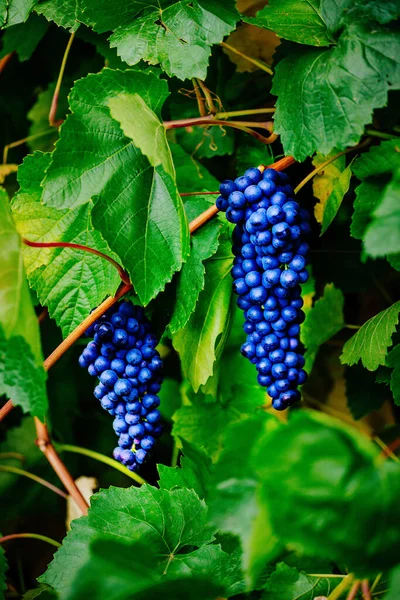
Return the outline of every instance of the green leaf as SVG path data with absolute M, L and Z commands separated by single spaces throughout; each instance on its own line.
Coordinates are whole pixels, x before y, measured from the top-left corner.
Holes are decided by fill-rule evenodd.
M 300 571 L 294 567 L 290 567 L 283 563 L 278 563 L 275 570 L 269 578 L 265 587 L 261 600 L 287 600 L 292 597 L 298 600 L 308 600 L 322 596 L 328 596 L 341 580 L 329 578 L 309 576 L 304 571 Z
M 10 27 L 25 22 L 28 18 L 38 0 L 0 0 L 0 27 Z
M 164 171 L 174 178 L 175 174 L 171 153 L 166 136 L 166 130 L 158 116 L 154 113 L 144 101 L 139 94 L 128 95 L 121 94 L 117 97 L 111 98 L 109 104 L 111 116 L 120 123 L 121 128 L 126 136 L 132 139 L 134 144 L 149 160 L 150 164 L 156 167 L 160 165 L 163 167 Z
M 11 216 L 7 193 L 0 187 L 0 243 L 2 260 L 0 270 L 0 393 L 5 394 L 12 399 L 13 403 L 21 406 L 24 412 L 30 412 L 43 420 L 47 407 L 47 401 L 45 385 L 45 375 L 42 364 L 43 360 L 38 322 L 34 311 L 30 294 L 24 271 L 20 239 Z
M 168 574 L 160 579 L 154 571 L 154 555 L 149 547 L 142 544 L 128 544 L 120 540 L 96 540 L 91 546 L 91 554 L 90 559 L 77 574 L 76 580 L 67 596 L 67 600 L 79 600 L 89 597 L 94 600 L 155 600 L 162 598 L 166 600 L 213 600 L 223 592 L 223 587 L 219 585 L 205 572 L 203 576 L 188 572 L 178 573 L 172 577 Z M 174 569 L 175 562 L 171 562 L 169 572 Z
M 393 178 L 384 190 L 380 202 L 374 211 L 372 221 L 367 229 L 364 241 L 365 249 L 368 254 L 374 257 L 389 254 L 394 254 L 400 252 L 400 209 L 399 205 L 400 189 L 400 170 L 397 170 Z
M 245 21 L 260 27 L 273 30 L 278 35 L 283 38 L 295 42 L 315 46 L 328 46 L 332 44 L 334 40 L 328 31 L 319 7 L 321 3 L 319 0 L 272 0 L 261 10 L 257 14 L 255 18 L 244 18 Z
M 16 52 L 20 61 L 25 61 L 29 59 L 48 29 L 48 25 L 46 21 L 33 13 L 27 21 L 9 28 L 5 31 L 2 37 L 2 49 L 0 53 L 0 59 L 12 52 Z
M 183 455 L 180 461 L 180 467 L 169 467 L 161 464 L 157 465 L 160 477 L 159 484 L 160 488 L 169 490 L 178 487 L 184 487 L 194 490 L 200 498 L 206 498 L 207 493 L 206 491 L 207 483 L 210 477 L 211 469 L 211 461 L 206 453 L 187 441 L 182 440 L 182 445 Z
M 40 577 L 40 581 L 53 586 L 58 592 L 67 595 L 80 566 L 90 557 L 89 544 L 99 536 L 112 540 L 123 540 L 127 542 L 140 542 L 152 549 L 153 555 L 153 567 L 158 576 L 167 572 L 177 554 L 186 561 L 187 568 L 196 571 L 197 550 L 192 549 L 213 542 L 213 532 L 207 524 L 207 508 L 204 501 L 200 500 L 193 490 L 179 489 L 169 491 L 156 489 L 148 485 L 143 485 L 140 489 L 132 487 L 127 489 L 111 487 L 98 493 L 91 497 L 91 506 L 88 516 L 72 522 L 72 528 L 65 539 L 62 547 L 58 550 L 44 575 Z
M 112 30 L 110 45 L 117 48 L 119 56 L 129 64 L 134 65 L 142 59 L 151 64 L 159 64 L 170 77 L 174 75 L 181 79 L 197 77 L 205 80 L 211 46 L 220 42 L 234 29 L 239 16 L 233 0 L 224 0 L 216 5 L 208 0 L 195 0 L 189 4 L 183 0 L 164 0 L 161 4 L 151 1 L 144 6 L 141 2 L 134 0 L 127 5 L 123 0 L 118 0 L 110 14 L 108 0 L 101 0 L 95 5 L 89 0 L 83 0 L 81 4 L 83 12 L 82 21 L 100 33 Z
M 43 15 L 47 20 L 55 22 L 58 27 L 63 27 L 69 30 L 71 33 L 78 30 L 80 17 L 79 0 L 41 0 L 35 9 L 36 12 Z
M 384 600 L 397 600 L 398 594 L 400 587 L 400 567 L 398 566 L 391 571 L 390 577 L 389 588 L 388 593 L 384 595 Z
M 362 182 L 356 189 L 356 199 L 354 203 L 354 212 L 351 225 L 351 235 L 356 238 L 363 239 L 368 226 L 375 211 L 378 207 L 381 200 L 393 175 L 400 167 L 400 155 L 397 140 L 389 140 L 383 142 L 377 146 L 373 146 L 369 151 L 364 153 L 352 163 L 352 170 L 356 177 Z
M 400 405 L 400 344 L 396 345 L 387 356 L 386 364 L 393 369 L 391 375 L 390 384 L 390 388 L 392 392 L 394 400 L 397 405 Z
M 320 235 L 323 235 L 331 224 L 335 217 L 340 207 L 346 193 L 349 191 L 350 181 L 352 174 L 350 164 L 340 175 L 332 191 L 327 200 L 323 210 L 321 233 Z
M 6 598 L 5 597 L 3 593 L 7 590 L 6 579 L 6 573 L 8 569 L 8 565 L 7 561 L 3 547 L 0 547 L 0 595 L 2 598 Z
M 386 398 L 385 389 L 376 382 L 375 375 L 365 369 L 359 364 L 347 369 L 345 373 L 347 402 L 349 408 L 354 418 L 359 419 L 373 411 L 379 409 L 383 404 Z
M 261 164 L 268 166 L 274 162 L 274 156 L 270 145 L 263 145 L 259 143 L 259 141 L 252 137 L 248 136 L 242 136 L 237 140 L 236 163 L 236 168 L 238 173 L 244 173 L 247 169 Z
M 385 358 L 389 348 L 392 343 L 392 336 L 395 331 L 398 322 L 400 309 L 400 300 L 388 308 L 382 311 L 367 321 L 345 344 L 343 348 L 343 352 L 340 358 L 342 364 L 352 365 L 357 363 L 360 359 L 365 368 L 371 371 L 376 370 L 379 365 L 385 365 Z
M 73 114 L 68 116 L 61 128 L 61 133 L 43 184 L 43 200 L 47 205 L 58 208 L 72 208 L 89 201 L 92 196 L 99 196 L 92 213 L 94 227 L 101 232 L 113 251 L 117 253 L 130 275 L 136 291 L 142 302 L 146 304 L 161 290 L 180 266 L 187 253 L 189 238 L 186 218 L 173 178 L 160 167 L 153 168 L 129 138 L 125 137 L 118 124 L 109 114 L 109 100 L 124 93 L 138 93 L 157 115 L 168 93 L 166 82 L 158 79 L 155 74 L 136 71 L 113 71 L 105 68 L 100 74 L 90 75 L 76 83 L 70 95 L 70 106 Z M 89 153 L 82 148 L 91 148 Z
M 306 368 L 308 372 L 312 366 L 320 346 L 326 342 L 342 329 L 345 325 L 343 313 L 344 297 L 341 291 L 332 284 L 327 284 L 324 289 L 324 295 L 316 301 L 314 306 L 310 309 L 306 311 L 306 318 L 301 328 L 300 335 L 302 343 L 306 346 L 307 350 L 306 357 Z
M 104 259 L 86 252 L 67 248 L 35 248 L 24 246 L 23 252 L 24 262 L 30 284 L 37 293 L 41 303 L 48 307 L 50 316 L 54 318 L 66 336 L 75 329 L 104 298 L 115 293 L 120 281 L 119 275 L 114 267 Z M 12 206 L 13 214 L 20 235 L 31 241 L 50 242 L 59 241 L 81 244 L 98 250 L 116 259 L 99 232 L 92 227 L 90 214 L 93 203 L 89 202 L 71 210 L 59 210 L 44 205 L 40 202 L 41 192 L 40 182 L 52 156 L 48 154 L 35 153 L 25 159 L 19 170 L 19 181 L 21 188 L 13 200 Z
M 57 593 L 49 586 L 45 585 L 40 585 L 39 587 L 32 590 L 30 590 L 23 595 L 23 600 L 34 600 L 38 599 L 43 600 L 57 600 L 59 597 Z
M 334 47 L 324 50 L 291 46 L 287 54 L 276 67 L 272 92 L 278 96 L 277 107 L 274 120 L 276 133 L 280 134 L 285 152 L 300 161 L 317 151 L 327 155 L 335 148 L 342 150 L 358 142 L 367 123 L 371 122 L 373 110 L 386 105 L 388 89 L 398 89 L 400 84 L 399 70 L 400 41 L 397 35 L 389 30 L 376 27 L 370 29 L 359 22 L 345 29 Z
M 173 338 L 173 345 L 180 355 L 182 369 L 196 393 L 201 385 L 205 384 L 213 372 L 214 364 L 220 357 L 225 337 L 229 329 L 230 309 L 230 304 L 232 293 L 232 283 L 230 273 L 232 264 L 231 241 L 225 237 L 221 242 L 216 254 L 206 262 L 205 286 L 198 299 L 195 310 L 185 327 L 177 332 Z
M 396 509 L 400 484 L 400 465 L 389 461 L 378 461 L 379 448 L 353 429 L 321 413 L 300 411 L 291 417 L 288 425 L 273 431 L 257 446 L 258 470 L 262 483 L 263 495 L 275 535 L 292 549 L 308 555 L 346 563 L 349 570 L 359 577 L 371 576 L 396 564 L 400 545 L 399 514 Z M 390 523 L 387 518 L 390 513 Z

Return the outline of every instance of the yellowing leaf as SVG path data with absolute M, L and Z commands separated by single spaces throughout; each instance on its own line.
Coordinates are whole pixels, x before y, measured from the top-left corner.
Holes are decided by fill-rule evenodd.
M 316 220 L 320 223 L 322 223 L 324 209 L 327 201 L 333 190 L 339 178 L 345 167 L 345 157 L 343 156 L 328 165 L 316 175 L 313 177 L 313 194 L 320 202 L 315 205 L 314 211 Z M 333 156 L 337 153 L 334 149 L 329 155 L 324 156 L 319 153 L 317 153 L 312 162 L 314 167 L 318 167 L 332 156 Z
M 273 63 L 273 55 L 276 48 L 280 43 L 278 36 L 272 31 L 264 29 L 245 23 L 228 37 L 227 44 L 233 47 L 242 53 L 250 57 L 261 61 L 269 65 Z M 237 67 L 237 72 L 252 72 L 258 69 L 257 65 L 251 62 L 247 59 L 233 52 L 228 49 L 224 48 L 224 52 L 228 55 L 230 59 Z
M 17 171 L 18 169 L 18 165 L 16 164 L 4 164 L 0 165 L 0 184 L 4 183 L 5 179 L 8 175 Z
M 240 13 L 250 16 L 254 16 L 256 13 L 258 11 L 265 7 L 268 3 L 267 0 L 237 0 L 237 7 Z

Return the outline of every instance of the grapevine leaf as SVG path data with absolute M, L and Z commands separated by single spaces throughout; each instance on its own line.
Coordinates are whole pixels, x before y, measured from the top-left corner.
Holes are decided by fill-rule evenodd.
M 43 584 L 38 587 L 25 593 L 22 600 L 38 600 L 36 599 L 45 600 L 57 600 L 59 597 L 57 593 L 49 586 Z
M 10 27 L 25 22 L 28 18 L 38 0 L 0 0 L 0 27 Z
M 301 328 L 300 334 L 302 343 L 306 346 L 307 350 L 306 357 L 306 370 L 310 370 L 317 354 L 319 347 L 342 329 L 345 326 L 343 313 L 344 299 L 342 292 L 332 284 L 326 284 L 323 296 L 315 302 L 315 305 L 310 309 L 306 310 L 306 318 Z
M 345 343 L 341 357 L 340 357 L 342 364 L 352 365 L 357 363 L 360 359 L 364 367 L 371 371 L 375 371 L 381 365 L 385 365 L 385 358 L 389 348 L 392 343 L 392 336 L 395 331 L 398 322 L 400 309 L 400 300 L 388 308 L 382 311 L 370 319 Z
M 398 566 L 391 571 L 390 578 L 388 593 L 384 595 L 384 600 L 397 600 L 398 592 L 400 588 L 400 567 Z
M 109 104 L 112 117 L 120 123 L 121 128 L 126 136 L 132 139 L 135 145 L 149 160 L 150 164 L 156 167 L 159 165 L 163 166 L 164 171 L 174 178 L 175 174 L 171 153 L 166 137 L 166 130 L 159 118 L 155 114 L 144 101 L 139 94 L 127 95 L 121 94 L 117 97 L 111 98 Z
M 48 29 L 48 25 L 46 21 L 33 13 L 27 21 L 9 28 L 4 33 L 2 39 L 2 49 L 0 53 L 0 59 L 12 52 L 16 52 L 20 61 L 25 61 L 29 59 Z
M 79 0 L 42 0 L 39 5 L 36 6 L 35 11 L 40 14 L 41 14 L 49 21 L 55 22 L 58 27 L 63 27 L 67 29 L 72 33 L 78 29 L 80 22 Z
M 91 552 L 90 559 L 77 574 L 76 580 L 67 596 L 67 600 L 78 600 L 89 597 L 95 600 L 124 600 L 128 598 L 134 600 L 156 600 L 160 598 L 182 600 L 213 600 L 223 593 L 223 589 L 205 570 L 203 576 L 188 572 L 170 574 L 177 563 L 172 561 L 167 574 L 160 579 L 154 571 L 154 555 L 149 548 L 142 544 L 128 544 L 122 540 L 103 540 L 94 540 L 91 546 Z M 209 560 L 206 567 L 210 567 Z
M 392 392 L 394 400 L 397 405 L 400 405 L 400 344 L 399 344 L 393 348 L 393 349 L 387 356 L 386 364 L 393 369 L 390 380 L 390 388 Z
M 350 167 L 345 168 L 345 157 L 343 156 L 328 165 L 313 178 L 313 195 L 321 201 L 315 205 L 314 209 L 316 220 L 322 225 L 321 230 L 321 235 L 323 235 L 335 217 L 339 209 L 344 196 L 347 192 L 349 188 L 351 175 Z M 317 155 L 313 160 L 313 165 L 317 167 L 331 157 Z
M 32 248 L 24 245 L 23 253 L 25 266 L 30 284 L 35 289 L 42 304 L 48 307 L 50 316 L 54 318 L 66 336 L 86 318 L 92 308 L 96 307 L 106 296 L 114 294 L 120 281 L 117 271 L 109 262 L 95 255 L 74 249 L 64 248 Z M 50 161 L 50 154 L 37 153 L 27 157 L 19 170 L 19 180 L 21 187 L 12 204 L 13 213 L 19 233 L 30 241 L 50 242 L 59 241 L 77 243 L 96 249 L 116 259 L 99 232 L 93 229 L 90 216 L 92 203 L 89 202 L 72 210 L 59 210 L 43 205 L 40 201 L 41 191 L 40 182 Z
M 275 570 L 269 578 L 265 587 L 261 600 L 288 600 L 288 598 L 296 598 L 296 600 L 307 600 L 322 596 L 329 596 L 330 592 L 338 585 L 338 580 L 330 578 L 318 577 L 312 577 L 308 575 L 304 571 L 300 571 L 294 567 L 290 567 L 283 563 L 278 563 Z
M 365 369 L 360 365 L 355 365 L 345 371 L 347 404 L 354 418 L 359 419 L 370 413 L 371 411 L 378 410 L 384 403 L 386 394 L 384 388 L 376 382 L 375 375 Z
M 51 585 L 59 592 L 66 594 L 73 584 L 73 580 L 80 566 L 90 558 L 89 544 L 100 536 L 113 540 L 123 540 L 127 542 L 139 542 L 150 548 L 153 554 L 153 567 L 157 576 L 167 572 L 172 561 L 178 553 L 182 558 L 186 554 L 180 551 L 186 547 L 190 549 L 186 557 L 186 566 L 196 572 L 196 557 L 198 550 L 193 550 L 213 541 L 213 532 L 207 524 L 207 508 L 204 501 L 200 500 L 194 491 L 186 489 L 164 490 L 156 489 L 148 485 L 139 488 L 111 488 L 102 491 L 91 497 L 91 507 L 87 518 L 78 519 L 72 522 L 72 528 L 40 581 Z
M 213 372 L 215 362 L 219 359 L 223 346 L 222 342 L 227 331 L 230 315 L 230 303 L 232 292 L 232 287 L 230 273 L 232 263 L 231 244 L 230 239 L 223 239 L 216 254 L 206 262 L 205 286 L 198 299 L 195 310 L 185 327 L 177 332 L 173 338 L 173 345 L 180 355 L 183 372 L 196 392 L 202 384 L 205 384 Z
M 182 445 L 183 455 L 180 462 L 180 467 L 169 467 L 161 464 L 157 466 L 160 476 L 159 485 L 161 489 L 172 489 L 175 487 L 184 487 L 194 490 L 200 498 L 206 498 L 207 493 L 206 491 L 207 483 L 210 477 L 211 467 L 211 461 L 205 452 L 188 442 L 183 440 Z
M 134 0 L 127 5 L 123 0 L 119 0 L 110 13 L 108 0 L 102 0 L 95 5 L 89 0 L 83 0 L 81 4 L 83 12 L 82 21 L 100 33 L 113 30 L 110 40 L 111 47 L 116 47 L 120 57 L 130 65 L 134 65 L 143 59 L 151 64 L 159 64 L 170 77 L 174 75 L 181 79 L 196 77 L 205 79 L 211 46 L 222 41 L 224 37 L 234 29 L 239 16 L 233 0 L 224 0 L 216 5 L 209 0 L 198 0 L 188 3 L 183 0 L 165 0 L 161 3 L 151 1 L 145 5 L 141 2 Z
M 113 71 L 105 68 L 100 74 L 90 75 L 76 83 L 70 95 L 70 106 L 73 114 L 68 116 L 61 128 L 61 133 L 43 184 L 43 200 L 47 205 L 59 208 L 72 208 L 87 202 L 94 194 L 99 196 L 92 213 L 94 226 L 102 233 L 112 250 L 118 254 L 130 275 L 136 291 L 143 303 L 147 304 L 164 286 L 180 266 L 187 253 L 189 238 L 186 219 L 174 180 L 161 166 L 153 168 L 132 141 L 124 136 L 118 123 L 109 114 L 109 100 L 122 94 L 137 93 L 157 115 L 168 93 L 167 84 L 151 72 L 128 71 Z M 76 139 L 81 140 L 77 146 Z
M 338 562 L 346 562 L 349 570 L 359 576 L 371 576 L 396 564 L 400 543 L 399 524 L 400 516 L 396 509 L 400 484 L 400 465 L 387 461 L 378 461 L 379 448 L 353 429 L 320 413 L 301 411 L 293 415 L 287 426 L 274 430 L 259 443 L 257 448 L 258 470 L 262 486 L 263 497 L 274 532 L 282 542 L 306 556 L 317 556 Z M 393 515 L 389 523 L 388 514 Z
M 394 254 L 400 252 L 400 208 L 399 204 L 400 190 L 400 170 L 398 170 L 388 185 L 384 189 L 380 202 L 373 213 L 371 222 L 367 229 L 364 241 L 365 250 L 370 255 L 375 257 L 390 254 Z
M 341 150 L 358 142 L 363 132 L 364 126 L 371 121 L 373 110 L 386 105 L 388 89 L 398 89 L 400 85 L 399 49 L 400 41 L 397 35 L 389 30 L 376 27 L 370 29 L 360 22 L 351 25 L 345 29 L 334 47 L 327 49 L 292 47 L 287 55 L 277 64 L 272 91 L 278 98 L 275 116 L 275 129 L 280 135 L 286 153 L 301 161 L 317 151 L 327 155 L 335 148 Z
M 398 271 L 400 271 L 400 253 L 396 254 L 387 256 L 387 259 L 391 266 Z
M 7 195 L 4 189 L 0 189 L 0 242 L 2 259 L 0 269 L 0 366 L 0 393 L 5 394 L 12 399 L 13 403 L 21 406 L 24 412 L 29 412 L 43 419 L 47 408 L 47 401 L 45 385 L 45 375 L 42 364 L 43 359 L 42 354 L 39 329 L 24 271 L 20 239 L 17 233 L 12 219 Z
M 261 145 L 255 138 L 248 136 L 237 141 L 236 161 L 237 173 L 244 173 L 247 169 L 260 164 L 267 166 L 274 162 L 274 156 L 270 145 Z
M 356 189 L 356 197 L 354 203 L 354 211 L 350 230 L 352 236 L 358 239 L 363 239 L 368 225 L 371 219 L 371 215 L 379 203 L 379 200 L 387 180 L 382 176 L 380 177 L 372 177 L 362 182 Z
M 279 36 L 294 42 L 315 46 L 329 46 L 335 41 L 329 33 L 320 11 L 320 0 L 270 0 L 267 6 L 258 12 L 254 18 L 246 18 L 246 22 L 265 28 L 273 30 Z

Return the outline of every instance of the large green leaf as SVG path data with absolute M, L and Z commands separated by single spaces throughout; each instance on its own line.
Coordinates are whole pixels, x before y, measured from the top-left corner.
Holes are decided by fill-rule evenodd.
M 392 336 L 395 331 L 398 322 L 400 309 L 400 300 L 386 309 L 382 311 L 367 321 L 345 344 L 343 348 L 343 352 L 340 358 L 342 363 L 350 365 L 356 364 L 360 359 L 365 368 L 371 371 L 375 370 L 381 365 L 385 365 L 385 358 L 389 348 L 392 343 Z
M 211 46 L 219 42 L 234 29 L 239 16 L 233 0 L 224 0 L 217 5 L 209 0 L 195 0 L 189 3 L 183 0 L 163 0 L 159 2 L 152 0 L 144 4 L 136 0 L 128 3 L 124 0 L 115 1 L 111 12 L 108 0 L 101 0 L 95 4 L 90 0 L 82 0 L 81 6 L 83 10 L 82 21 L 98 32 L 114 31 L 110 38 L 111 47 L 116 47 L 120 57 L 132 66 L 143 59 L 151 64 L 160 64 L 163 69 L 170 76 L 174 75 L 182 79 L 194 77 L 205 79 Z
M 285 57 L 277 64 L 272 91 L 278 98 L 275 116 L 275 129 L 280 135 L 286 153 L 301 161 L 317 151 L 327 155 L 334 148 L 343 149 L 358 142 L 363 132 L 364 126 L 371 121 L 373 110 L 386 105 L 388 89 L 398 89 L 400 85 L 400 70 L 399 65 L 400 41 L 397 35 L 389 30 L 377 27 L 371 28 L 358 22 L 345 29 L 334 47 L 325 50 L 290 46 Z
M 341 580 L 332 578 L 320 576 L 309 576 L 308 574 L 293 567 L 290 567 L 283 563 L 278 563 L 275 570 L 269 578 L 265 587 L 261 600 L 287 600 L 291 598 L 298 600 L 310 600 L 319 597 L 327 597 L 338 584 Z
M 314 46 L 329 46 L 334 42 L 334 38 L 329 34 L 320 9 L 321 0 L 272 0 L 261 10 L 257 14 L 255 18 L 250 18 L 244 19 L 249 23 L 275 31 L 279 36 L 291 41 Z
M 92 497 L 88 517 L 73 521 L 72 528 L 40 581 L 51 585 L 59 592 L 67 595 L 80 566 L 90 558 L 89 544 L 99 536 L 113 540 L 129 542 L 140 542 L 151 548 L 153 555 L 153 567 L 157 576 L 167 572 L 178 554 L 186 568 L 195 572 L 198 550 L 194 549 L 210 543 L 213 539 L 213 532 L 207 524 L 207 508 L 204 501 L 200 500 L 194 491 L 186 489 L 161 490 L 145 485 L 139 489 L 132 487 L 127 489 L 111 488 L 102 491 Z
M 189 238 L 186 219 L 174 179 L 160 166 L 153 168 L 147 159 L 122 132 L 118 123 L 110 116 L 109 101 L 121 94 L 138 94 L 157 115 L 168 93 L 167 84 L 152 73 L 129 70 L 121 72 L 104 69 L 100 74 L 90 75 L 76 83 L 70 95 L 70 106 L 73 114 L 68 116 L 61 129 L 61 135 L 43 183 L 43 200 L 47 205 L 58 208 L 72 208 L 89 201 L 95 194 L 99 197 L 93 210 L 93 223 L 107 241 L 112 250 L 118 254 L 130 275 L 136 291 L 143 303 L 147 304 L 164 286 L 180 266 L 187 253 Z
M 54 21 L 58 27 L 63 27 L 73 32 L 77 30 L 79 26 L 80 13 L 79 6 L 79 0 L 41 0 L 35 9 L 36 12 L 43 15 L 48 21 Z
M 15 25 L 5 31 L 2 37 L 2 48 L 0 52 L 0 59 L 12 52 L 16 52 L 20 61 L 28 60 L 31 56 L 48 29 L 48 25 L 46 21 L 33 13 L 26 22 Z
M 27 20 L 30 14 L 38 0 L 0 0 L 0 27 L 10 27 L 22 23 Z
M 157 466 L 160 476 L 159 485 L 161 489 L 172 489 L 176 487 L 184 487 L 195 490 L 200 498 L 206 498 L 207 492 L 207 484 L 209 480 L 211 471 L 211 460 L 206 453 L 187 441 L 182 440 L 182 449 L 184 454 L 181 458 L 180 463 L 180 467 L 169 467 L 161 464 Z
M 38 322 L 33 307 L 31 297 L 25 276 L 21 248 L 21 242 L 11 215 L 8 198 L 5 190 L 0 188 L 0 244 L 2 257 L 0 269 L 0 393 L 5 394 L 12 399 L 13 403 L 21 406 L 25 412 L 30 412 L 43 419 L 47 408 L 47 401 L 45 385 L 45 375 L 42 364 L 43 360 Z
M 54 317 L 66 336 L 108 295 L 114 294 L 120 281 L 117 271 L 109 262 L 95 255 L 79 250 L 64 248 L 35 248 L 24 246 L 23 253 L 25 266 L 31 286 L 35 289 L 42 304 L 48 307 L 50 316 Z M 93 203 L 89 202 L 71 210 L 59 210 L 44 205 L 40 202 L 41 192 L 40 182 L 49 163 L 51 156 L 47 154 L 36 153 L 27 157 L 19 170 L 19 181 L 21 188 L 12 203 L 13 213 L 19 233 L 30 241 L 51 242 L 70 242 L 84 245 L 100 251 L 116 259 L 99 232 L 92 227 L 90 214 Z
M 400 465 L 392 462 L 378 460 L 379 448 L 354 430 L 320 413 L 301 411 L 292 416 L 289 425 L 273 431 L 258 444 L 258 472 L 263 488 L 263 495 L 275 535 L 292 548 L 309 556 L 317 556 L 338 562 L 345 562 L 350 570 L 360 576 L 371 576 L 396 564 L 400 545 L 399 521 L 400 515 L 397 506 L 400 483 Z
M 366 232 L 364 243 L 366 252 L 373 257 L 389 254 L 394 254 L 400 252 L 400 205 L 399 201 L 400 195 L 400 170 L 396 171 L 392 179 L 384 189 L 380 202 L 374 211 L 372 216 L 372 220 Z
M 215 362 L 220 356 L 223 346 L 223 341 L 229 330 L 230 306 L 232 291 L 232 283 L 230 272 L 232 264 L 231 243 L 228 237 L 221 241 L 218 252 L 205 263 L 206 271 L 204 290 L 200 293 L 195 310 L 184 328 L 179 330 L 173 338 L 173 345 L 180 355 L 183 372 L 196 392 L 201 385 L 205 384 L 213 372 Z
M 96 540 L 91 546 L 90 560 L 81 568 L 71 589 L 67 595 L 61 597 L 70 600 L 79 600 L 89 597 L 94 600 L 157 600 L 161 598 L 167 600 L 214 600 L 224 592 L 224 588 L 213 576 L 213 565 L 209 560 L 202 566 L 211 568 L 209 572 L 205 570 L 202 577 L 189 571 L 170 575 L 170 570 L 175 569 L 172 561 L 168 574 L 160 579 L 154 569 L 154 555 L 149 547 L 139 543 L 129 544 L 120 540 Z
M 345 326 L 343 313 L 344 297 L 341 291 L 332 284 L 326 284 L 324 291 L 324 295 L 316 301 L 315 305 L 310 309 L 306 311 L 306 318 L 301 328 L 300 334 L 302 343 L 306 346 L 307 351 L 306 356 L 306 369 L 310 371 L 319 348 L 324 343 L 341 330 Z

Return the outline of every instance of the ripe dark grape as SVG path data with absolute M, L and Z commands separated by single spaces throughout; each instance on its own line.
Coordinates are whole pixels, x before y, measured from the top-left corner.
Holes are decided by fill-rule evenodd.
M 233 288 L 238 297 L 237 304 L 245 313 L 245 322 L 243 328 L 247 336 L 246 342 L 241 346 L 241 353 L 257 367 L 259 385 L 267 387 L 274 409 L 283 410 L 298 400 L 301 396 L 296 387 L 305 383 L 307 375 L 303 369 L 304 359 L 300 352 L 299 331 L 305 316 L 302 310 L 301 285 L 308 280 L 307 262 L 308 244 L 303 240 L 310 231 L 310 216 L 293 198 L 294 192 L 287 175 L 268 168 L 263 173 L 257 168 L 252 168 L 233 181 L 227 180 L 221 184 L 217 205 L 218 209 L 226 212 L 227 219 L 236 225 L 233 234 L 233 253 L 235 257 L 232 270 Z
M 134 472 L 145 461 L 154 445 L 156 436 L 161 435 L 160 414 L 157 408 L 160 403 L 158 396 L 162 380 L 160 376 L 162 361 L 156 348 L 157 340 L 151 330 L 151 324 L 145 316 L 142 308 L 124 300 L 113 307 L 87 330 L 86 334 L 94 337 L 94 341 L 90 341 L 79 358 L 80 366 L 88 369 L 89 374 L 98 377 L 99 382 L 94 391 L 94 396 L 100 401 L 101 407 L 114 417 L 113 427 L 118 437 L 118 444 L 113 453 L 114 458 Z M 229 181 L 226 189 L 232 189 Z

